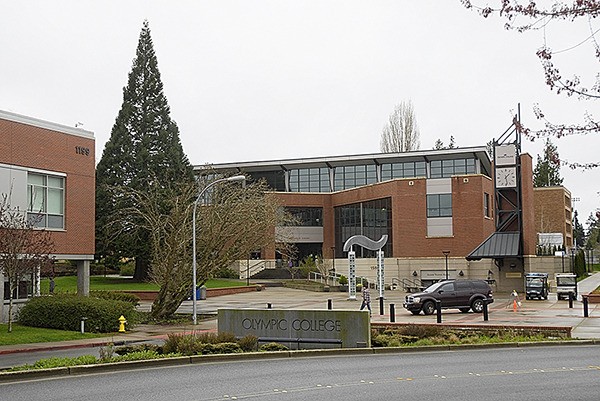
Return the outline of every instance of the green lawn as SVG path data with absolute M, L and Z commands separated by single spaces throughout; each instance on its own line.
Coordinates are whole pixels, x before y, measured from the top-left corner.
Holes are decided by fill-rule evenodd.
M 23 326 L 13 323 L 12 328 L 12 332 L 8 333 L 8 324 L 0 324 L 0 346 L 5 345 L 23 344 L 34 343 L 60 341 L 74 340 L 86 338 L 104 337 L 111 334 L 89 333 L 82 334 L 76 331 L 67 331 L 43 328 L 38 328 Z
M 144 283 L 134 282 L 132 278 L 128 277 L 102 276 L 90 276 L 90 290 L 120 291 L 118 290 L 158 291 L 159 287 L 152 283 Z M 75 293 L 77 289 L 77 276 L 62 276 L 55 278 L 55 293 L 66 292 Z M 241 280 L 229 279 L 214 279 L 209 281 L 205 284 L 207 288 L 219 288 L 240 286 L 244 286 L 245 282 Z M 44 277 L 41 281 L 41 293 L 46 295 L 49 291 L 49 279 Z

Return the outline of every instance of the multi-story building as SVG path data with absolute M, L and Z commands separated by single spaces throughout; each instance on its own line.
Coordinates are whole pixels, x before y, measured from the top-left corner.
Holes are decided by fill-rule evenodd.
M 449 149 L 281 160 L 215 164 L 195 167 L 196 173 L 200 175 L 207 172 L 227 175 L 244 173 L 252 180 L 264 179 L 276 193 L 283 206 L 302 221 L 299 226 L 285 229 L 299 251 L 298 260 L 313 253 L 334 261 L 339 271 L 343 271 L 345 253 L 342 248 L 346 240 L 353 235 L 362 234 L 376 241 L 386 234 L 389 239 L 384 247 L 386 270 L 386 283 L 391 285 L 405 278 L 419 278 L 425 283 L 448 276 L 452 278 L 460 276 L 498 280 L 499 269 L 489 261 L 468 261 L 464 258 L 495 231 L 495 218 L 493 166 L 485 147 Z M 357 249 L 357 274 L 373 279 L 375 274 L 373 250 Z M 535 237 L 530 217 L 524 223 L 527 234 L 522 236 L 522 250 L 528 255 L 535 255 Z M 280 261 L 281 257 L 272 247 L 251 255 L 256 259 Z M 531 184 L 531 156 L 522 154 L 522 180 Z M 533 209 L 530 185 L 523 190 L 523 203 L 529 210 Z
M 89 293 L 89 276 L 90 262 L 94 259 L 95 241 L 95 142 L 93 133 L 79 128 L 71 127 L 3 111 L 0 111 L 0 193 L 9 197 L 10 205 L 26 213 L 35 223 L 36 228 L 49 230 L 55 250 L 52 256 L 57 260 L 67 260 L 76 262 L 78 271 L 78 291 L 83 294 Z M 39 291 L 39 272 L 21 284 L 13 298 L 25 299 Z M 0 282 L 4 283 L 4 302 L 0 304 L 0 320 L 6 319 L 4 304 L 9 296 L 8 284 L 0 272 Z
M 538 235 L 538 245 L 544 246 L 544 244 L 559 247 L 564 246 L 567 252 L 574 246 L 573 238 L 572 215 L 573 211 L 571 193 L 564 186 L 553 186 L 551 187 L 539 187 L 534 189 L 535 228 Z

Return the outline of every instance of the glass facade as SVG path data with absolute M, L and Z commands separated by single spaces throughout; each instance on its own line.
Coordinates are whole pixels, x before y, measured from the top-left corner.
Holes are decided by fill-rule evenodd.
M 335 167 L 334 174 L 334 190 L 337 191 L 349 189 L 377 182 L 376 164 L 371 164 L 369 165 L 361 165 L 349 166 Z
M 371 201 L 341 206 L 335 208 L 335 225 L 336 257 L 344 257 L 343 252 L 343 246 L 346 240 L 354 235 L 363 235 L 375 241 L 379 240 L 384 235 L 388 235 L 388 241 L 383 248 L 384 255 L 392 255 L 392 221 L 391 198 L 384 198 Z M 375 257 L 375 251 L 368 250 L 359 246 L 354 249 L 357 257 L 370 258 Z
M 35 173 L 28 173 L 27 184 L 27 194 L 28 200 L 27 217 L 30 223 L 35 227 L 39 228 L 64 229 L 64 177 L 55 176 Z
M 329 169 L 325 166 L 320 168 L 293 169 L 289 171 L 289 184 L 290 192 L 331 192 L 329 177 Z
M 414 162 L 392 163 L 381 164 L 381 180 L 384 181 L 392 179 L 401 178 L 407 178 L 426 177 L 426 162 L 422 161 L 423 162 Z
M 475 168 L 476 160 L 474 159 L 453 159 L 449 160 L 432 160 L 430 163 L 430 178 L 448 178 L 454 175 L 475 174 L 476 172 L 476 166 Z
M 455 158 L 457 159 L 421 161 L 391 162 L 378 164 L 374 161 L 370 164 L 360 163 L 362 164 L 338 166 L 297 168 L 287 170 L 283 166 L 279 169 L 264 171 L 247 172 L 250 181 L 265 180 L 269 187 L 275 191 L 282 192 L 322 193 L 345 190 L 398 178 L 448 178 L 455 175 L 476 174 L 478 162 L 477 158 Z M 209 182 L 224 176 L 213 171 L 209 173 L 200 173 L 199 180 L 207 178 Z
M 255 181 L 259 181 L 262 179 L 266 180 L 267 185 L 275 191 L 286 192 L 285 177 L 285 172 L 282 170 L 273 170 L 275 171 L 255 172 L 251 173 L 251 180 Z
M 323 227 L 323 209 L 315 207 L 286 207 L 285 211 L 292 215 L 295 221 L 294 226 L 304 226 Z

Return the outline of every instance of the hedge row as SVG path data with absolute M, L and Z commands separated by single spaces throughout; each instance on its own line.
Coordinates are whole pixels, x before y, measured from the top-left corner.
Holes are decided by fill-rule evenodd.
M 31 298 L 21 309 L 18 317 L 19 323 L 27 326 L 49 328 L 74 331 L 80 330 L 82 317 L 86 317 L 85 328 L 87 332 L 116 332 L 119 328 L 119 319 L 121 315 L 125 317 L 129 327 L 135 323 L 136 315 L 134 304 L 128 302 L 90 297 L 81 297 L 73 295 L 56 295 L 54 296 L 44 296 Z
M 139 303 L 140 299 L 137 295 L 129 293 L 120 292 L 114 291 L 106 291 L 96 290 L 94 291 L 90 291 L 90 297 L 112 300 L 122 301 L 126 302 L 131 303 L 136 307 Z

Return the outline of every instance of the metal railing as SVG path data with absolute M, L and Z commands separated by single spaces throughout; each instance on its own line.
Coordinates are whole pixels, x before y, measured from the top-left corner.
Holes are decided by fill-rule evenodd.
M 417 292 L 422 291 L 425 287 L 420 279 L 415 279 L 403 278 L 399 280 L 398 280 L 405 292 Z
M 275 269 L 275 260 L 261 260 L 257 261 L 255 260 L 245 261 L 240 261 L 238 265 L 239 267 L 239 279 L 246 279 L 253 276 L 266 269 Z

